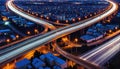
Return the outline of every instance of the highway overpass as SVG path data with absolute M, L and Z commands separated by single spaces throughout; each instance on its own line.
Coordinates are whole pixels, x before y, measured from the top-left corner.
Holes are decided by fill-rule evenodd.
M 79 30 L 92 25 L 93 24 L 94 24 L 113 14 L 113 13 L 117 11 L 118 7 L 114 2 L 110 1 L 109 1 L 111 5 L 111 7 L 104 12 L 95 16 L 85 20 L 77 23 L 75 24 L 70 25 L 62 28 L 57 29 L 47 33 L 44 35 L 42 35 L 38 37 L 36 37 L 36 40 L 31 39 L 32 42 L 29 42 L 24 44 L 18 48 L 16 48 L 12 50 L 7 49 L 7 52 L 4 53 L 0 55 L 0 64 L 1 64 L 13 58 L 15 58 L 15 57 L 20 55 L 32 49 L 34 49 L 39 46 L 50 42 L 62 37 L 72 33 Z M 8 0 L 7 5 L 9 8 L 12 6 L 14 5 L 9 5 L 13 2 L 9 1 Z M 93 65 L 88 63 L 89 64 L 89 65 L 85 67 L 93 66 L 97 67 L 97 65 L 93 64 Z M 84 66 L 84 63 L 87 63 L 87 62 L 83 62 L 83 64 Z M 15 11 L 13 12 L 17 12 L 19 11 Z M 16 9 L 13 7 L 12 7 L 12 8 Z
M 80 56 L 80 58 L 83 58 L 83 60 L 87 60 L 95 64 L 102 65 L 103 65 L 117 53 L 120 51 L 120 42 L 119 44 L 120 40 L 120 35 L 117 36 L 108 42 L 107 42 L 104 44 L 96 48 L 91 51 L 88 52 Z
M 89 69 L 104 69 L 103 65 L 114 56 L 120 51 L 120 42 L 119 44 L 120 40 L 120 35 L 117 36 L 111 40 L 102 45 L 98 47 L 83 54 L 79 56 L 76 56 L 66 52 L 67 51 L 62 50 L 54 41 L 53 45 L 56 50 L 57 51 L 62 55 L 71 60 L 79 64 L 84 66 Z
M 56 27 L 51 24 L 36 17 L 28 14 L 28 13 L 23 12 L 22 10 L 17 8 L 13 3 L 14 0 L 9 0 L 6 5 L 11 11 L 19 15 L 20 16 L 25 18 L 38 24 L 43 25 L 43 26 L 48 28 L 52 30 L 56 29 L 54 28 Z

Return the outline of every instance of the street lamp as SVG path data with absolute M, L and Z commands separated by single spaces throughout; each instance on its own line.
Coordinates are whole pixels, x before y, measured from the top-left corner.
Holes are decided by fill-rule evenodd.
M 67 37 L 63 37 L 62 40 L 62 41 L 67 42 L 68 40 L 68 38 Z
M 10 39 L 8 39 L 5 41 L 9 43 L 10 41 Z
M 19 35 L 16 35 L 17 40 L 19 37 Z
M 43 15 L 39 16 L 42 18 L 43 18 Z
M 35 34 L 36 33 L 38 33 L 40 32 L 36 29 L 34 29 Z
M 37 16 L 38 16 L 37 12 L 36 15 Z
M 49 20 L 49 17 L 46 17 L 47 20 Z
M 5 21 L 9 20 L 8 19 L 6 16 L 2 16 L 2 20 Z
M 7 21 L 6 20 L 5 25 L 9 25 L 10 23 L 11 22 Z
M 75 19 L 73 17 L 72 21 L 75 22 Z
M 56 23 L 59 23 L 59 20 L 57 20 Z
M 68 23 L 68 20 L 66 20 L 66 23 Z
M 79 22 L 81 19 L 82 18 L 78 18 Z
M 119 27 L 115 27 L 115 30 L 119 29 L 117 28 Z
M 111 31 L 113 30 L 109 30 L 109 33 L 113 32 Z
M 34 15 L 34 12 L 32 12 L 32 15 Z
M 32 33 L 29 31 L 27 31 L 27 34 L 30 35 Z
M 89 15 L 92 16 L 92 14 Z
M 75 42 L 78 42 L 78 40 L 79 39 L 75 38 Z
M 84 17 L 87 18 L 87 16 Z

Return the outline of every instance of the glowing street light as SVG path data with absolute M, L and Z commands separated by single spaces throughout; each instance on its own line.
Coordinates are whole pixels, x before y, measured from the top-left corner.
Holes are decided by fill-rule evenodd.
M 49 17 L 46 17 L 47 20 L 49 20 Z
M 19 35 L 16 35 L 17 40 L 19 37 Z
M 66 20 L 66 23 L 68 23 L 68 20 Z
M 119 27 L 115 27 L 115 30 L 119 29 L 117 28 Z
M 30 35 L 32 33 L 29 31 L 27 31 L 27 34 Z
M 32 15 L 34 15 L 34 12 L 32 12 Z
M 113 30 L 109 30 L 109 33 L 113 32 L 111 31 Z
M 67 37 L 63 37 L 62 40 L 64 42 L 68 41 L 68 38 Z
M 78 18 L 79 22 L 81 19 L 82 18 Z
M 39 16 L 42 18 L 43 18 L 43 15 Z
M 9 25 L 10 23 L 11 22 L 7 21 L 6 20 L 5 25 Z
M 92 16 L 92 14 L 89 15 Z
M 8 39 L 5 41 L 9 43 L 10 41 L 10 39 Z
M 56 23 L 59 23 L 59 20 L 57 20 Z
M 78 42 L 78 40 L 79 39 L 75 38 L 75 42 Z
M 84 17 L 87 18 L 87 16 Z
M 75 22 L 75 19 L 72 19 L 73 22 Z
M 37 16 L 38 16 L 37 12 L 36 15 Z
M 36 29 L 34 29 L 35 34 L 36 33 L 38 33 L 40 32 Z
M 6 16 L 2 16 L 2 20 L 5 21 L 9 20 L 8 19 Z

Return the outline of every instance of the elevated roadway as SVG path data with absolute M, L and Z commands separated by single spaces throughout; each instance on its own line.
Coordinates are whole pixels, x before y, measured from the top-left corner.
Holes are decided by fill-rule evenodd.
M 44 35 L 42 35 L 38 37 L 36 37 L 36 40 L 31 39 L 32 42 L 28 42 L 24 44 L 18 48 L 16 48 L 12 50 L 9 50 L 8 48 L 7 52 L 4 53 L 0 55 L 0 64 L 2 64 L 2 63 L 7 61 L 20 55 L 23 54 L 28 51 L 32 49 L 34 49 L 39 46 L 50 42 L 62 37 L 72 33 L 79 30 L 92 25 L 98 22 L 111 15 L 115 12 L 116 12 L 118 8 L 117 4 L 111 1 L 107 1 L 110 2 L 111 6 L 111 7 L 104 12 L 95 16 L 85 20 L 77 23 L 75 24 L 70 25 L 62 28 L 57 29 L 47 33 Z M 84 65 L 86 66 L 85 67 L 89 68 L 93 68 L 93 67 L 97 69 L 100 67 L 96 66 L 98 65 L 92 64 L 89 62 L 85 62 L 82 60 L 83 59 L 79 60 L 84 62 L 79 62 L 80 64 Z M 15 9 L 12 4 L 11 6 L 11 3 L 13 2 L 9 1 L 8 0 L 7 5 L 9 8 L 11 7 Z M 19 12 L 17 11 L 13 10 L 15 11 L 13 12 Z M 58 52 L 60 52 L 59 49 Z M 87 64 L 88 64 L 87 67 L 86 64 Z M 55 49 L 57 50 L 56 47 Z
M 56 27 L 51 24 L 47 22 L 37 18 L 38 17 L 34 17 L 22 11 L 16 7 L 13 3 L 14 0 L 9 0 L 6 5 L 11 11 L 19 15 L 20 16 L 25 18 L 38 24 L 43 25 L 43 26 L 51 29 L 52 30 L 56 29 L 54 28 Z
M 95 64 L 102 65 L 103 65 L 117 53 L 120 51 L 120 42 L 119 44 L 120 40 L 120 35 L 117 36 L 113 39 L 100 46 L 96 48 L 91 51 L 88 52 L 83 55 L 82 55 L 79 57 L 84 59 L 82 60 L 87 60 Z

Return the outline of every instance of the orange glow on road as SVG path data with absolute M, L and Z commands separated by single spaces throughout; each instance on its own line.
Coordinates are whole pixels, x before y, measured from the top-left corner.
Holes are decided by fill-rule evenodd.
M 20 57 L 19 58 L 19 59 L 13 61 L 8 63 L 4 66 L 3 65 L 2 69 L 15 69 L 15 64 L 16 62 L 21 60 L 25 58 L 30 59 L 31 59 L 32 56 L 33 58 L 34 53 L 36 50 L 45 54 L 48 53 L 49 49 L 48 51 L 48 47 L 44 46 L 40 46 L 40 47 L 30 51 L 30 52 L 27 53 Z
M 13 64 L 9 64 L 9 63 L 4 67 L 2 68 L 5 69 L 15 69 L 15 65 Z
M 64 42 L 68 42 L 69 41 L 67 37 L 63 37 L 62 40 Z

